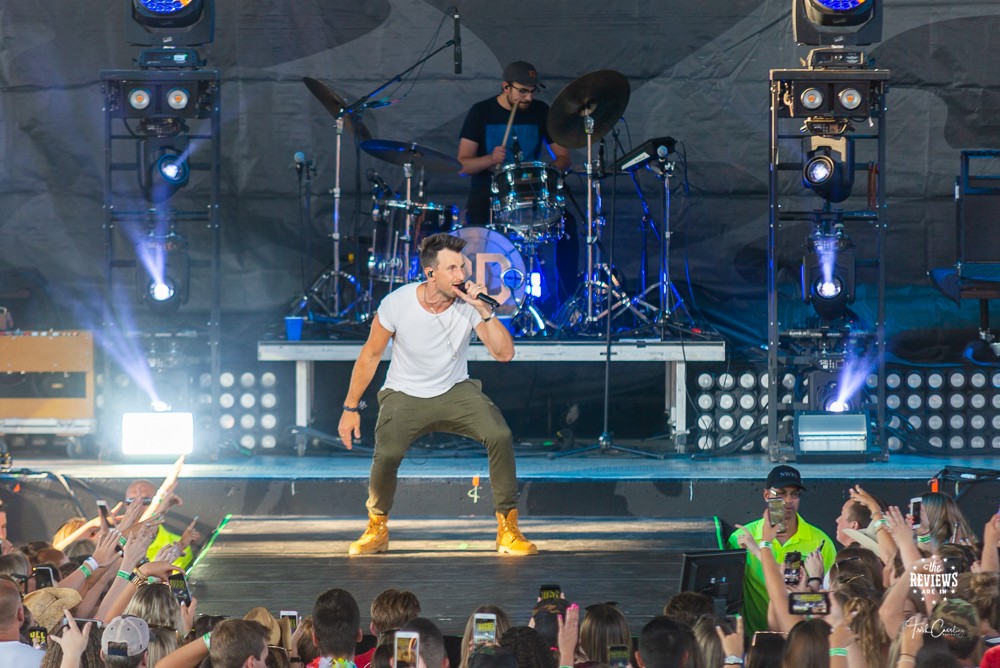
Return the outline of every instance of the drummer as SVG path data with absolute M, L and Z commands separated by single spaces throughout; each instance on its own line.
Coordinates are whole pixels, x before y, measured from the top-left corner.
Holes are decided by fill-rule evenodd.
M 545 125 L 550 106 L 534 98 L 543 85 L 539 82 L 535 67 L 526 61 L 514 61 L 504 69 L 500 93 L 473 105 L 466 117 L 461 132 L 457 158 L 462 164 L 462 174 L 470 176 L 470 192 L 467 207 L 467 225 L 484 226 L 490 223 L 491 178 L 495 167 L 505 164 L 527 162 L 546 162 L 564 173 L 571 164 L 569 149 L 551 141 Z M 565 224 L 566 236 L 555 244 L 556 261 L 559 277 L 560 289 L 552 294 L 560 302 L 572 294 L 576 278 L 578 246 L 574 219 L 568 215 Z M 511 111 L 516 105 L 517 109 L 505 146 L 503 142 Z

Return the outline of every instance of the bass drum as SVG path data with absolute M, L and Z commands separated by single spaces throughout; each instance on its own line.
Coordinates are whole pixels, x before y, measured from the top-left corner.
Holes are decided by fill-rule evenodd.
M 510 240 L 498 232 L 482 227 L 463 227 L 451 233 L 468 242 L 463 251 L 470 264 L 470 279 L 485 286 L 488 294 L 500 303 L 497 314 L 503 317 L 509 317 L 517 314 L 525 300 L 526 292 L 526 270 L 523 258 Z

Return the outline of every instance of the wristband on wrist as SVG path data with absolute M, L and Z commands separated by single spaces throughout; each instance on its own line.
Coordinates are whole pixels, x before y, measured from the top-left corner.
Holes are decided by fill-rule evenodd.
M 838 656 L 843 657 L 847 657 L 848 653 L 847 648 L 829 648 L 829 656 L 832 657 Z
M 131 580 L 131 574 L 128 572 L 121 570 L 120 569 L 117 573 L 116 577 L 118 577 L 126 580 L 129 581 Z
M 359 413 L 367 407 L 367 403 L 363 400 L 360 400 L 357 406 L 352 407 L 345 404 L 343 406 L 343 411 L 348 412 L 352 412 Z
M 767 548 L 770 549 L 772 548 L 772 541 L 763 540 L 758 543 L 758 547 L 761 549 Z
M 482 318 L 482 323 L 486 323 L 495 318 L 495 313 L 491 313 L 490 315 Z
M 124 548 L 128 541 L 127 536 L 121 535 L 118 542 L 120 547 Z
M 88 567 L 86 563 L 79 565 L 79 570 L 84 574 L 85 578 L 89 578 L 94 572 Z
M 84 562 L 92 572 L 98 570 L 99 566 L 98 562 L 92 556 L 85 558 Z
M 917 542 L 922 544 L 931 542 L 932 538 L 931 534 L 927 533 L 929 534 L 917 535 Z
M 204 643 L 207 649 L 210 649 L 211 644 L 210 643 L 210 633 L 211 632 L 207 633 L 202 636 L 202 640 Z

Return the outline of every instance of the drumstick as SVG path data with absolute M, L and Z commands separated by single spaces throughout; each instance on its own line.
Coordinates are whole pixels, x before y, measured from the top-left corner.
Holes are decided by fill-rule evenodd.
M 510 134 L 513 122 L 517 109 L 517 105 L 518 104 L 514 103 L 511 108 L 505 132 L 501 146 L 506 147 L 507 142 Z

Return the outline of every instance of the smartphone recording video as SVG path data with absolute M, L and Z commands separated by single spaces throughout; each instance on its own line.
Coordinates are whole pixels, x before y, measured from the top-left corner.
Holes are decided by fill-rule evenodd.
M 920 528 L 921 518 L 921 511 L 922 501 L 921 497 L 913 497 L 909 503 L 909 513 L 913 520 L 912 528 L 916 529 Z
M 292 610 L 280 610 L 279 619 L 287 619 L 289 620 L 291 632 L 294 633 L 298 626 L 300 620 L 298 611 Z
M 608 663 L 611 668 L 629 668 L 630 664 L 629 649 L 629 645 L 610 645 L 608 648 Z
M 793 586 L 798 584 L 800 579 L 802 564 L 802 556 L 800 552 L 793 551 L 785 554 L 783 574 L 785 585 Z
M 179 603 L 184 606 L 190 606 L 192 599 L 188 586 L 185 573 L 175 572 L 169 575 L 168 582 L 172 592 Z
M 43 651 L 47 649 L 47 630 L 43 627 L 34 626 L 28 628 L 27 635 L 32 647 Z
M 418 662 L 419 648 L 419 634 L 415 632 L 396 631 L 395 635 L 394 652 L 395 664 L 395 668 L 416 668 Z
M 496 615 L 491 613 L 477 613 L 474 615 L 473 636 L 473 645 L 477 647 L 496 644 Z
M 51 587 L 55 586 L 56 578 L 55 572 L 52 567 L 44 566 L 38 566 L 33 568 L 33 575 L 35 579 L 35 590 Z
M 769 498 L 767 502 L 770 521 L 771 526 L 778 527 L 778 532 L 781 533 L 785 531 L 784 515 L 785 509 L 785 501 L 781 498 Z
M 805 615 L 824 616 L 829 614 L 830 610 L 830 601 L 829 592 L 789 592 L 789 613 L 795 615 Z
M 562 595 L 560 586 L 557 584 L 544 584 L 539 587 L 539 599 L 543 601 L 549 599 L 559 599 Z
M 96 503 L 98 509 L 101 525 L 105 530 L 113 526 L 113 523 L 110 516 L 110 512 L 106 501 L 102 500 L 97 500 Z

